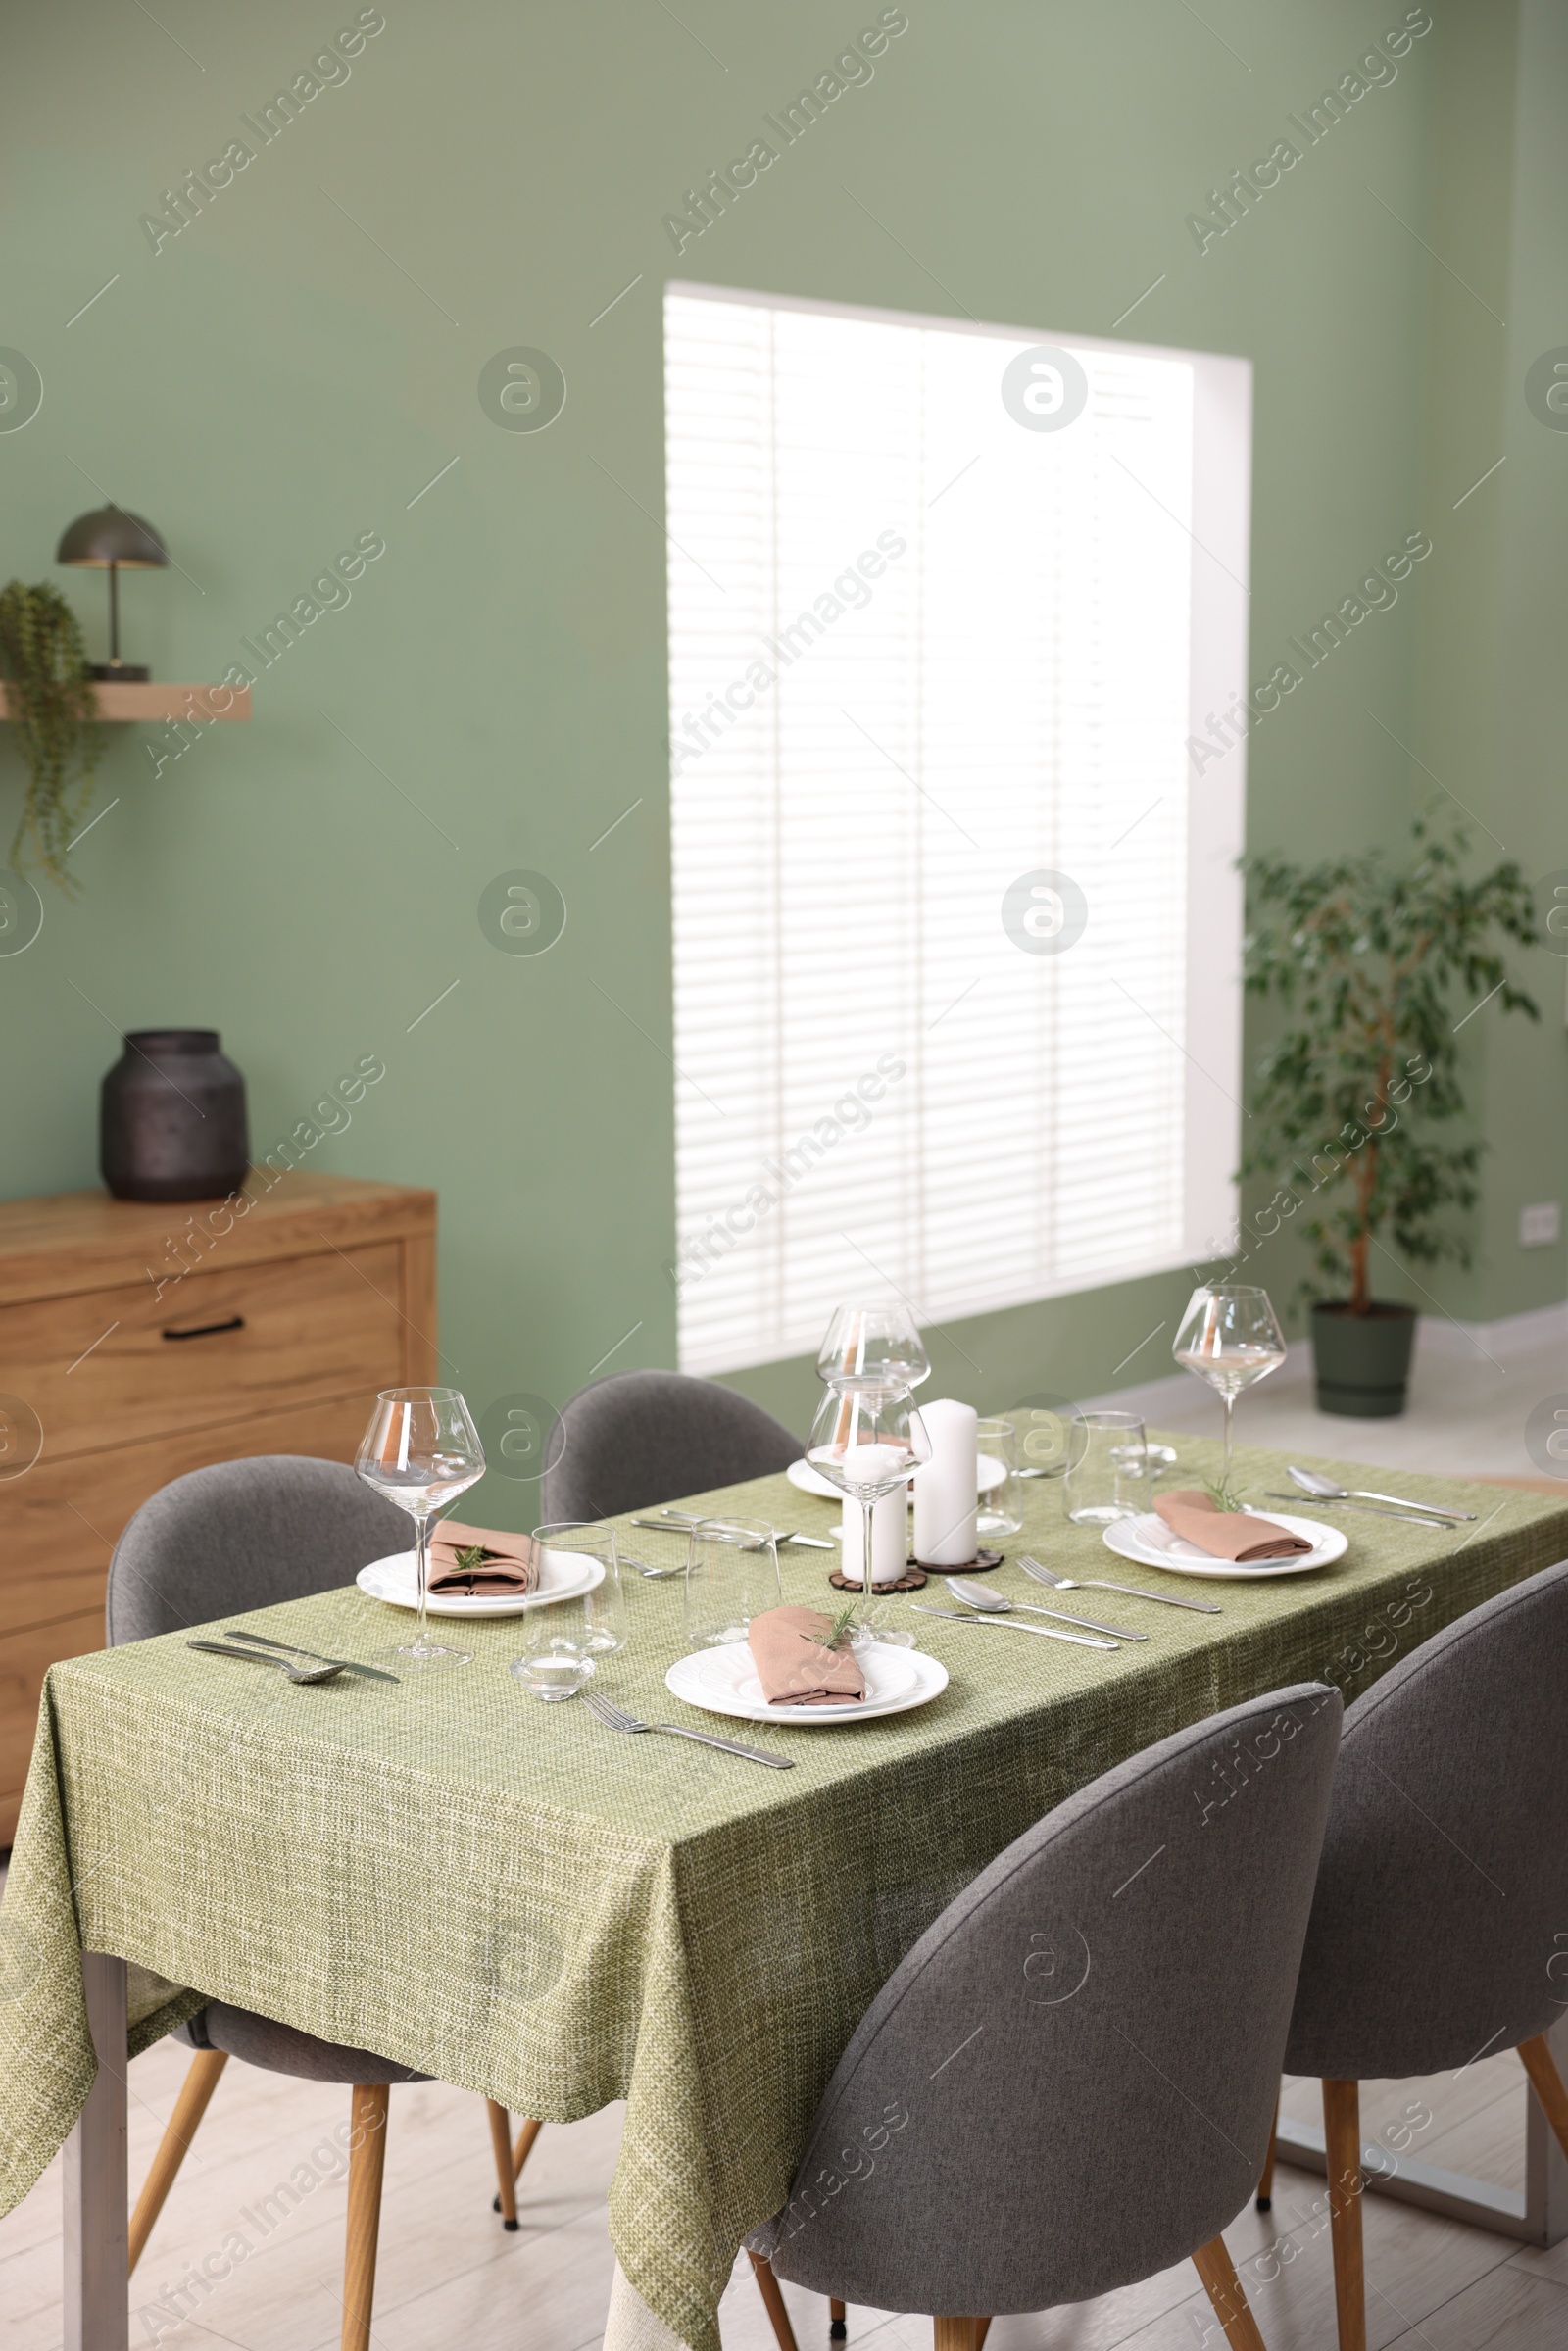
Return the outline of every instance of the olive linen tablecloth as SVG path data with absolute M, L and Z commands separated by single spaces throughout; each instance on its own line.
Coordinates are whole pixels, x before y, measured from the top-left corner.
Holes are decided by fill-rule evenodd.
M 677 1739 L 617 1736 L 578 1704 L 540 1705 L 507 1672 L 519 1644 L 517 1620 L 461 1627 L 472 1664 L 389 1686 L 348 1676 L 317 1689 L 189 1650 L 175 1634 L 52 1667 L 0 1927 L 0 2210 L 22 2197 L 68 2135 L 95 2075 L 78 1952 L 85 1947 L 129 1961 L 133 2052 L 211 1995 L 398 2061 L 549 2122 L 577 2119 L 621 2096 L 628 2108 L 609 2218 L 621 2268 L 612 2317 L 616 2341 L 719 2351 L 715 2310 L 742 2234 L 783 2202 L 809 2118 L 856 2022 L 903 1953 L 961 1887 L 1028 1825 L 1101 1772 L 1166 1734 L 1273 1687 L 1318 1678 L 1356 1697 L 1396 1658 L 1491 1594 L 1568 1554 L 1568 1499 L 1386 1472 L 1380 1482 L 1479 1513 L 1451 1535 L 1345 1512 L 1348 1552 L 1330 1570 L 1247 1584 L 1179 1579 L 1111 1558 L 1096 1531 L 1068 1526 L 1054 1483 L 1023 1485 L 1027 1523 L 989 1589 L 1049 1601 L 1014 1564 L 1024 1548 L 1060 1568 L 1219 1600 L 1219 1616 L 1148 1605 L 1103 1592 L 1060 1595 L 1063 1606 L 1149 1634 L 1109 1654 L 910 1615 L 908 1597 L 886 1603 L 951 1670 L 951 1687 L 923 1710 L 844 1729 L 724 1725 L 672 1699 L 662 1676 L 682 1651 L 682 1584 L 626 1576 L 630 1644 L 601 1666 L 601 1687 L 641 1716 L 734 1731 L 796 1761 L 776 1774 Z M 412 1621 L 351 1588 L 248 1615 L 245 1621 L 325 1651 L 373 1661 Z M 771 1477 L 700 1500 L 823 1533 L 838 1513 Z M 833 1604 L 821 1551 L 782 1553 L 785 1597 Z M 1281 1456 L 1241 1449 L 1237 1468 L 1249 1494 L 1285 1485 Z M 624 1550 L 653 1564 L 679 1562 L 685 1540 L 627 1527 Z M 1178 1485 L 1215 1474 L 1218 1446 L 1181 1438 Z M 1365 1468 L 1323 1462 L 1349 1485 Z

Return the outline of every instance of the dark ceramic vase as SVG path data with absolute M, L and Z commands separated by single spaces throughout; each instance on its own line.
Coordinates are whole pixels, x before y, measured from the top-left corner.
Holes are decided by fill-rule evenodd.
M 162 1029 L 125 1034 L 123 1055 L 102 1082 L 100 1166 L 107 1187 L 116 1198 L 156 1203 L 221 1198 L 244 1183 L 250 1162 L 244 1077 L 221 1053 L 219 1032 L 203 1029 Z

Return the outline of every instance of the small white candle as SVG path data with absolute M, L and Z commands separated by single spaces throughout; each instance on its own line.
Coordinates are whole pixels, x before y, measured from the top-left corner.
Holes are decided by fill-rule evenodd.
M 932 1458 L 916 1472 L 914 1480 L 914 1555 L 918 1562 L 940 1567 L 967 1565 L 977 1554 L 977 1411 L 954 1399 L 939 1399 L 920 1408 L 932 1448 Z
M 872 1508 L 872 1585 L 891 1585 L 904 1573 L 906 1563 L 906 1497 L 901 1489 L 882 1497 Z M 842 1518 L 842 1572 L 850 1581 L 863 1582 L 863 1511 L 858 1499 L 845 1496 Z

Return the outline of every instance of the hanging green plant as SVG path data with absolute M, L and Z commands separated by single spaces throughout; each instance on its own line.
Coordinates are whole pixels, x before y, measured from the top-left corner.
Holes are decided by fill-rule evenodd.
M 77 617 L 58 590 L 46 582 L 31 587 L 14 579 L 0 593 L 0 663 L 16 741 L 28 769 L 26 796 L 11 851 L 13 865 L 32 864 L 46 871 L 68 894 L 77 885 L 66 866 L 67 853 L 90 795 L 102 742 L 95 696 Z

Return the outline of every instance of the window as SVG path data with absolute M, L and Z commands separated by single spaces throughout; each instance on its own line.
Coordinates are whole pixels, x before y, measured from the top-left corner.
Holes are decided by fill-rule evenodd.
M 678 1312 L 682 1366 L 705 1373 L 813 1350 L 838 1297 L 897 1289 L 931 1322 L 1125 1279 L 1209 1255 L 1235 1218 L 1244 742 L 1213 730 L 1245 680 L 1250 367 L 1236 360 L 674 285 L 665 308 L 673 891 Z M 1195 776 L 1188 738 L 1211 741 Z

